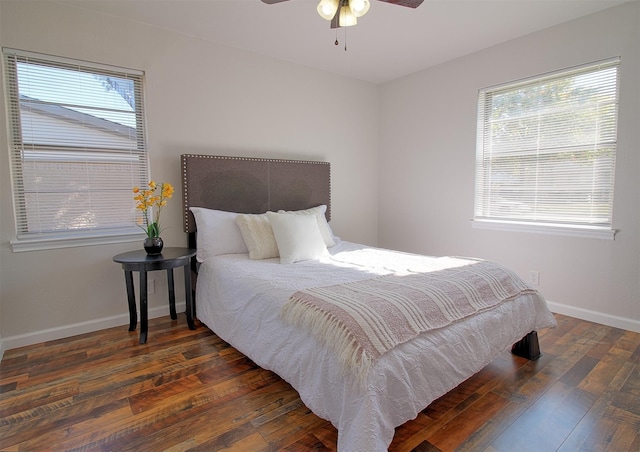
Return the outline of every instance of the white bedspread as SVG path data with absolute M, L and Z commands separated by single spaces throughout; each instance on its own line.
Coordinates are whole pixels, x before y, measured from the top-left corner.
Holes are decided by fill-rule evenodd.
M 431 271 L 459 265 L 459 260 L 452 258 L 433 258 L 366 247 L 340 240 L 330 251 L 331 255 L 319 261 L 309 261 L 288 265 L 281 265 L 278 259 L 250 260 L 246 254 L 216 256 L 202 263 L 199 273 L 196 298 L 198 318 L 222 338 L 262 367 L 278 374 L 296 389 L 304 403 L 317 415 L 330 421 L 338 430 L 338 450 L 348 452 L 386 451 L 393 438 L 394 428 L 413 418 L 431 402 L 480 370 L 530 331 L 555 326 L 555 320 L 542 299 L 534 294 L 528 294 L 491 310 L 441 329 L 425 333 L 383 355 L 369 371 L 366 387 L 362 387 L 353 376 L 344 375 L 336 356 L 307 333 L 283 321 L 280 317 L 281 308 L 295 291 L 306 288 L 362 280 L 376 275 Z

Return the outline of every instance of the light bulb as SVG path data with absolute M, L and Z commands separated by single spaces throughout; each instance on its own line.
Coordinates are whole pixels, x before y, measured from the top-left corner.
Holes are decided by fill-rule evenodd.
M 353 15 L 349 6 L 342 6 L 340 10 L 339 22 L 339 26 L 344 27 L 353 26 L 357 24 L 357 16 Z
M 319 15 L 326 20 L 332 20 L 337 12 L 339 4 L 339 0 L 320 0 L 319 5 L 318 3 L 317 10 Z
M 356 18 L 361 17 L 367 13 L 370 7 L 370 3 L 369 0 L 349 0 L 349 7 L 352 13 Z

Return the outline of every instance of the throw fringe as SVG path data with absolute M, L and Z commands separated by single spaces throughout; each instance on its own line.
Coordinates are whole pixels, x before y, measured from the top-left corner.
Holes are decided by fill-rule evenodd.
M 304 299 L 292 296 L 282 309 L 281 315 L 284 320 L 311 332 L 314 337 L 338 352 L 338 359 L 343 374 L 354 372 L 359 383 L 364 384 L 369 371 L 375 360 L 373 356 L 363 348 L 339 319 L 327 312 L 309 304 Z

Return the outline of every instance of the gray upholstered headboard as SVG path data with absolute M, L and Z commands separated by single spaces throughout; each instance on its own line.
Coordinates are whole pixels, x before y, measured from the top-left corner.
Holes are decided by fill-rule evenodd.
M 328 162 L 236 157 L 186 154 L 181 156 L 182 175 L 184 231 L 192 234 L 196 229 L 194 218 L 189 207 L 200 207 L 242 213 L 263 213 L 269 210 L 300 210 L 323 204 L 327 205 L 327 220 L 330 221 L 330 166 Z

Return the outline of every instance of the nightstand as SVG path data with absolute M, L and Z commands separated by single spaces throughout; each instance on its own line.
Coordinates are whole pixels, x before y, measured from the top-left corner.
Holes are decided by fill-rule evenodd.
M 170 312 L 172 319 L 177 319 L 175 308 L 175 298 L 173 268 L 184 267 L 184 278 L 187 322 L 190 329 L 195 329 L 194 316 L 195 312 L 191 284 L 190 260 L 196 253 L 196 249 L 167 247 L 163 249 L 160 255 L 148 255 L 143 249 L 119 254 L 113 257 L 114 261 L 121 264 L 124 271 L 128 302 L 130 319 L 129 331 L 135 331 L 137 324 L 137 316 L 134 286 L 132 273 L 137 270 L 140 274 L 140 344 L 146 343 L 148 326 L 147 285 L 147 271 L 166 270 L 167 272 Z

